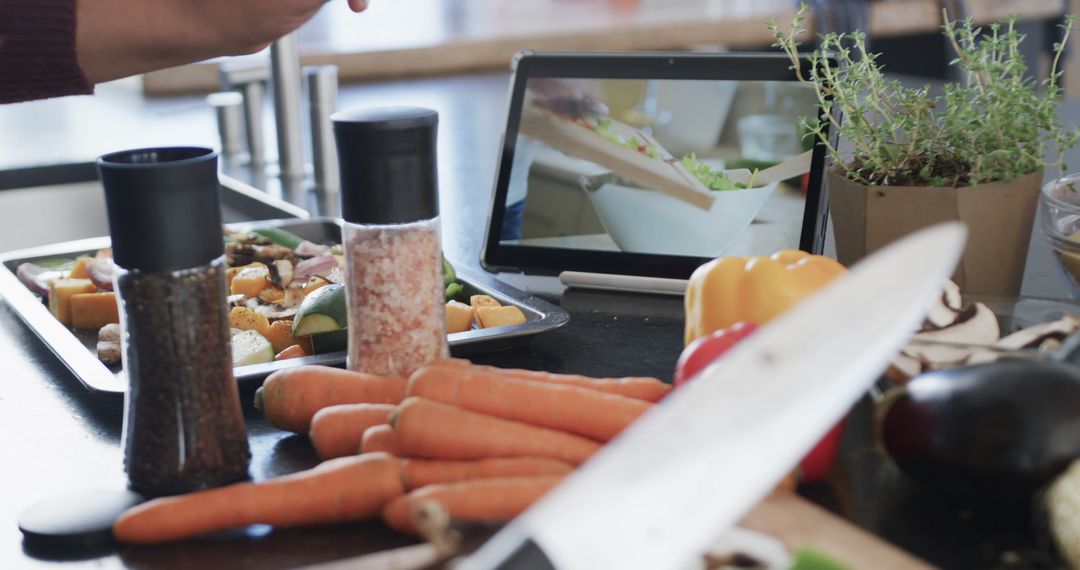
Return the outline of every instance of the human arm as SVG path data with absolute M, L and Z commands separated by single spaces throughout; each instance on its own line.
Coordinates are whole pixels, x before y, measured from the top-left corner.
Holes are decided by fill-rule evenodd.
M 220 56 L 240 55 L 257 52 L 274 40 L 292 31 L 312 17 L 326 0 L 77 0 L 76 53 L 79 66 L 91 84 Z M 354 12 L 366 9 L 367 0 L 348 0 Z

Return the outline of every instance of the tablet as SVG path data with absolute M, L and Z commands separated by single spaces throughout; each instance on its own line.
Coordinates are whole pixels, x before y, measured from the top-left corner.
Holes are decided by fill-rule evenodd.
M 582 272 L 685 280 L 704 260 L 727 255 L 768 255 L 783 248 L 822 252 L 827 211 L 821 187 L 825 149 L 800 123 L 800 117 L 818 117 L 820 105 L 813 87 L 800 83 L 787 56 L 768 54 L 640 53 L 520 53 L 515 59 L 508 114 L 482 258 L 486 270 L 546 275 Z

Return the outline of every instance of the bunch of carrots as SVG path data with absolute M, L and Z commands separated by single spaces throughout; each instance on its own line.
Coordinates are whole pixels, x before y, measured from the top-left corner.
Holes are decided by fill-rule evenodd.
M 312 469 L 258 483 L 247 482 L 176 497 L 151 500 L 128 511 L 114 525 L 116 539 L 131 543 L 164 542 L 252 524 L 287 526 L 382 518 L 392 529 L 417 534 L 416 514 L 433 502 L 453 520 L 476 522 L 505 521 L 519 514 L 669 392 L 670 386 L 655 378 L 594 378 L 472 365 L 466 360 L 448 359 L 420 368 L 408 379 L 377 376 L 320 366 L 304 366 L 281 370 L 268 377 L 256 395 L 256 404 L 274 427 L 308 435 L 323 462 Z

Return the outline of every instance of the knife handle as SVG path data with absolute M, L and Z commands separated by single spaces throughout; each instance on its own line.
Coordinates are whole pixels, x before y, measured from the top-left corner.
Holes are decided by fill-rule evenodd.
M 497 535 L 458 567 L 462 570 L 556 570 L 556 568 L 540 547 L 532 539 L 525 537 L 517 539 L 517 544 L 509 549 L 505 543 L 509 536 L 501 536 Z
M 538 545 L 532 539 L 525 539 L 514 551 L 494 568 L 496 570 L 555 570 L 554 566 Z

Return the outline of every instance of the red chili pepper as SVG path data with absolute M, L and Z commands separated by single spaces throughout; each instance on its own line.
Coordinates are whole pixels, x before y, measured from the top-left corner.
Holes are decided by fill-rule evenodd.
M 739 322 L 729 327 L 699 338 L 687 345 L 678 359 L 674 376 L 674 384 L 676 388 L 690 381 L 701 371 L 743 339 L 752 334 L 758 327 L 752 323 Z M 841 419 L 815 446 L 800 462 L 800 482 L 809 483 L 817 483 L 825 480 L 834 463 L 842 436 L 845 420 Z

